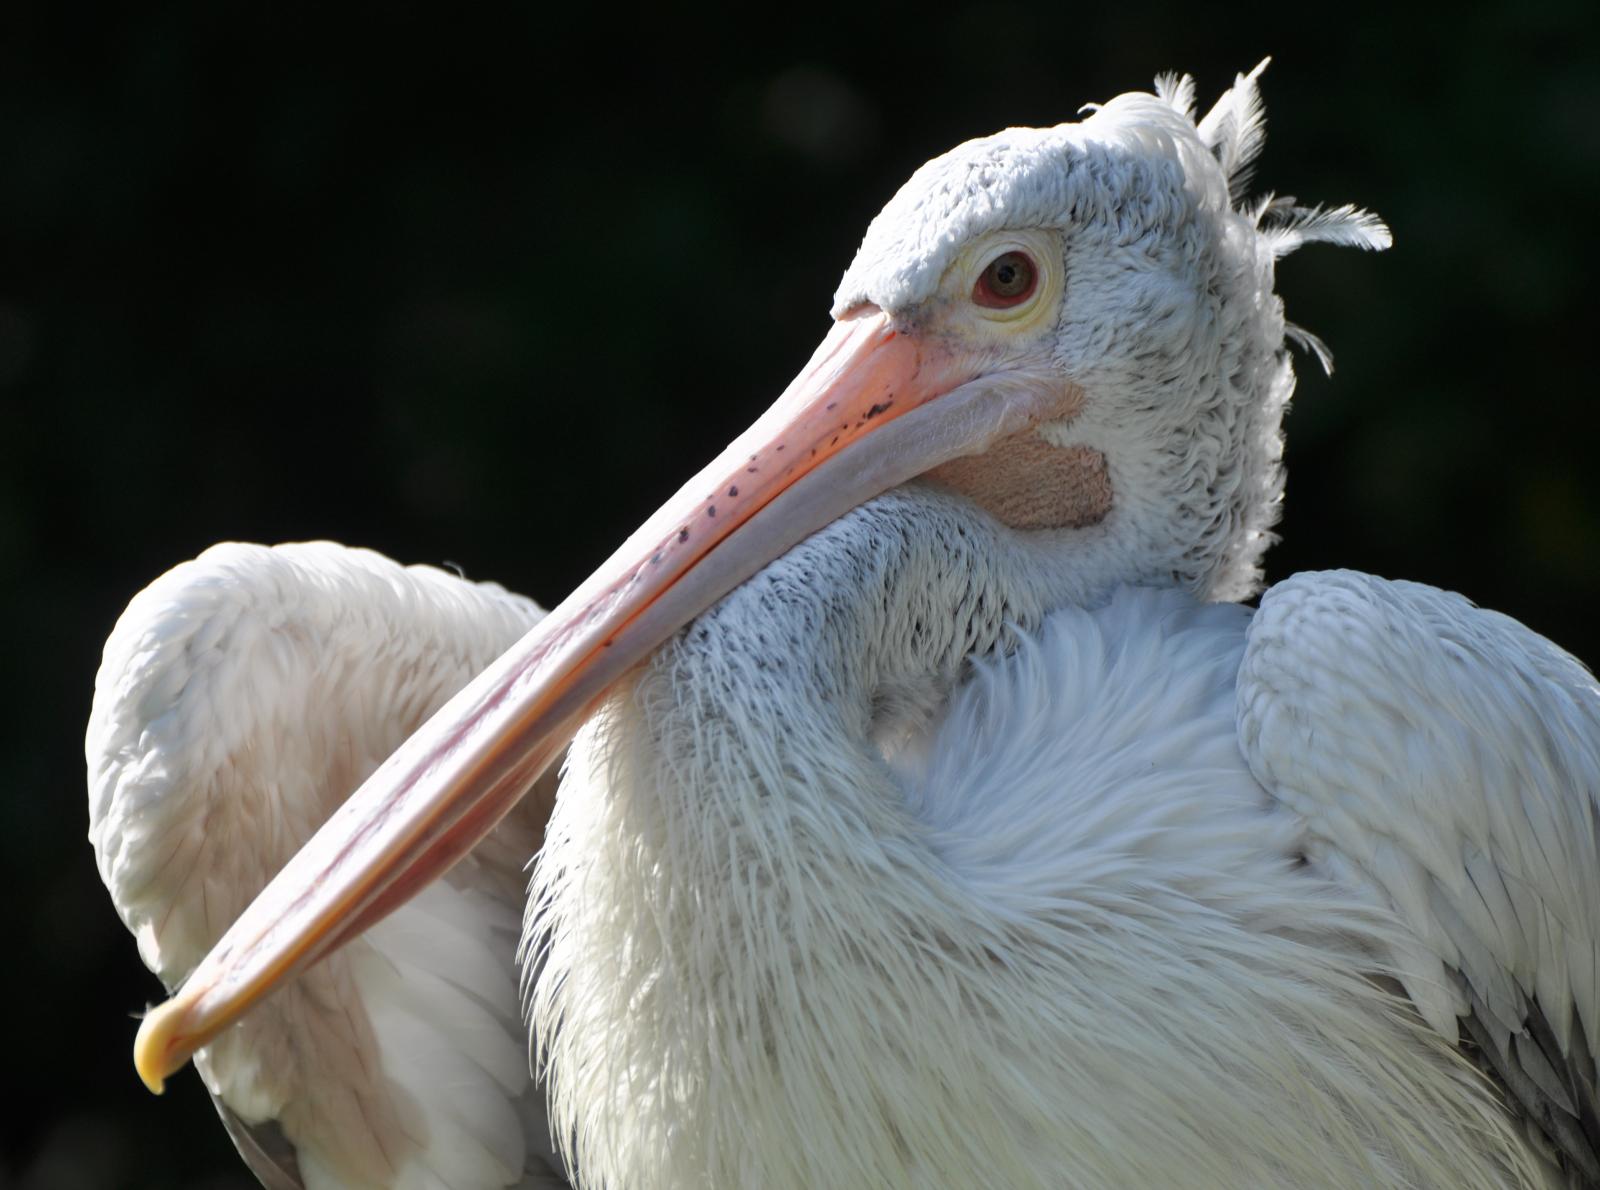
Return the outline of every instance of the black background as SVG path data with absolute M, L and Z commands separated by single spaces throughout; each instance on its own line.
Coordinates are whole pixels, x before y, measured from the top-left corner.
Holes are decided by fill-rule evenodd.
M 686 11 L 644 19 L 604 5 L 468 14 L 389 5 L 266 16 L 262 7 L 15 5 L 0 19 L 0 609 L 9 705 L 0 716 L 0 901 L 9 911 L 3 1053 L 11 1103 L 0 1116 L 0 1186 L 244 1186 L 246 1181 L 192 1074 L 177 1078 L 163 1101 L 144 1094 L 129 1064 L 133 1012 L 158 994 L 97 881 L 86 840 L 81 738 L 101 641 L 134 590 L 214 540 L 331 538 L 373 546 L 406 561 L 450 561 L 553 604 L 647 512 L 775 395 L 824 331 L 830 294 L 870 217 L 917 164 L 963 139 L 1009 124 L 1053 123 L 1169 69 L 1196 73 L 1202 106 L 1262 56 L 1271 132 L 1258 183 L 1312 201 L 1361 203 L 1391 222 L 1398 246 L 1383 257 L 1314 246 L 1281 265 L 1289 316 L 1327 338 L 1340 364 L 1331 383 L 1306 359 L 1290 427 L 1288 509 L 1269 575 L 1340 565 L 1452 587 L 1522 618 L 1591 661 L 1600 659 L 1600 519 L 1591 273 L 1600 189 L 1600 83 L 1593 1 L 1437 10 L 1304 5 L 1216 11 L 1167 0 L 1100 8 L 1050 1 L 1030 4 L 772 9 L 755 21 Z

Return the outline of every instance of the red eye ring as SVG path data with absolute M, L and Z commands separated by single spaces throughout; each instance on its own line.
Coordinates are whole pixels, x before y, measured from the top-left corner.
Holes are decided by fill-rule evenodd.
M 990 308 L 1012 308 L 1024 302 L 1035 292 L 1037 284 L 1037 268 L 1029 256 L 1019 251 L 1008 251 L 997 257 L 987 265 L 975 284 L 972 299 L 978 305 Z

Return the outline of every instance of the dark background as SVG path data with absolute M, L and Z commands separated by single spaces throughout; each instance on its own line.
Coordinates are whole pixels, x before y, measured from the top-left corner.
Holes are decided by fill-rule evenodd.
M 1305 359 L 1290 431 L 1288 511 L 1269 572 L 1344 565 L 1459 589 L 1600 660 L 1600 517 L 1591 282 L 1600 191 L 1600 85 L 1593 0 L 1407 14 L 1318 5 L 1217 13 L 1169 0 L 1095 8 L 1047 0 L 1027 5 L 773 9 L 763 27 L 682 12 L 645 21 L 604 5 L 475 17 L 384 6 L 270 18 L 175 4 L 107 14 L 70 3 L 15 5 L 0 20 L 0 608 L 8 697 L 0 759 L 0 896 L 10 912 L 4 1038 L 10 1105 L 0 1116 L 0 1186 L 242 1186 L 246 1181 L 192 1074 L 157 1101 L 141 1090 L 129 1062 L 133 1012 L 158 995 L 97 881 L 86 841 L 81 741 L 101 640 L 138 587 L 215 540 L 336 538 L 414 561 L 449 561 L 553 603 L 653 506 L 775 396 L 824 330 L 831 291 L 869 218 L 918 163 L 962 139 L 1014 123 L 1054 123 L 1168 69 L 1197 73 L 1203 110 L 1235 73 L 1274 53 L 1264 86 L 1272 130 L 1258 183 L 1314 201 L 1368 205 L 1392 223 L 1398 246 L 1384 257 L 1313 246 L 1281 266 L 1289 316 L 1326 337 L 1340 360 L 1333 383 Z

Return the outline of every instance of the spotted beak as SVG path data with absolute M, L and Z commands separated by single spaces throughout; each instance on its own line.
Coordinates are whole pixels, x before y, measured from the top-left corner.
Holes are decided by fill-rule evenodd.
M 263 997 L 406 901 L 474 847 L 533 784 L 615 683 L 680 628 L 788 548 L 865 500 L 952 459 L 971 456 L 1063 413 L 1073 394 L 1062 384 L 1023 374 L 952 338 L 903 330 L 877 308 L 864 305 L 834 324 L 804 369 L 769 410 L 656 512 L 595 574 L 398 749 L 344 804 L 252 903 L 173 996 L 143 1020 L 135 1045 L 136 1068 L 151 1090 Z

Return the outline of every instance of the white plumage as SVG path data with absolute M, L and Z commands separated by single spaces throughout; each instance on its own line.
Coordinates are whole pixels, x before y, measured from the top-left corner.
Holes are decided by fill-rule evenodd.
M 1395 662 L 1356 651 L 1386 617 L 1416 618 L 1413 589 L 1355 576 L 1303 575 L 1270 591 L 1263 611 L 1196 602 L 1184 592 L 1120 588 L 1093 609 L 1042 613 L 1026 588 L 1033 561 L 1010 552 L 992 525 L 941 493 L 911 490 L 875 501 L 788 553 L 656 654 L 636 685 L 579 735 L 536 876 L 529 930 L 550 935 L 533 1017 L 554 1074 L 554 1119 L 577 1136 L 578 1166 L 614 1185 L 1049 1185 L 1064 1172 L 1072 1185 L 1502 1186 L 1544 1184 L 1539 1159 L 1479 1074 L 1372 975 L 1459 996 L 1455 971 L 1415 964 L 1414 924 L 1361 875 L 1375 829 L 1334 852 L 1320 840 L 1322 817 L 1339 821 L 1347 793 L 1329 770 L 1278 800 L 1272 767 L 1308 753 L 1282 726 L 1258 741 L 1257 702 L 1288 724 L 1308 710 L 1280 692 L 1285 672 L 1346 711 L 1326 745 L 1378 805 L 1387 748 L 1405 756 L 1410 732 L 1367 692 Z M 1351 639 L 1340 668 L 1321 660 L 1315 633 L 1285 648 L 1286 609 L 1345 596 L 1318 632 Z M 1401 804 L 1376 817 L 1385 832 L 1443 828 L 1450 808 L 1424 804 L 1410 823 Z M 1493 619 L 1459 601 L 1435 632 L 1496 635 Z M 1022 624 L 1031 628 L 945 700 L 966 655 L 987 653 Z M 1408 716 L 1449 720 L 1435 698 L 1408 691 Z M 1430 841 L 1463 884 L 1461 846 L 1448 836 Z M 1591 813 L 1569 792 L 1600 770 L 1565 773 L 1574 827 Z M 1495 679 L 1467 658 L 1446 689 Z M 1600 739 L 1593 683 L 1579 731 Z M 1560 657 L 1559 679 L 1582 691 L 1583 669 Z M 1582 916 L 1582 955 L 1592 955 L 1594 927 Z
M 1600 694 L 1592 674 L 1572 657 L 1510 618 L 1476 608 L 1460 595 L 1338 571 L 1284 582 L 1265 594 L 1239 677 L 1239 734 L 1252 771 L 1273 797 L 1305 819 L 1309 853 L 1346 887 L 1364 889 L 1376 904 L 1391 906 L 1412 935 L 1392 947 L 1396 971 L 1421 1015 L 1449 1038 L 1458 1019 L 1509 1086 L 1513 1099 L 1541 1123 L 1592 1179 L 1597 1179 L 1596 1069 L 1590 1041 L 1600 1023 L 1600 843 L 1595 802 L 1600 795 Z
M 172 989 L 184 979 L 231 921 L 349 792 L 449 696 L 541 616 L 534 603 L 491 584 L 469 584 L 430 567 L 404 567 L 369 551 L 313 543 L 279 546 L 219 545 L 163 576 L 132 601 L 107 643 L 88 732 L 91 837 L 103 878 L 147 965 Z M 449 876 L 273 999 L 196 1059 L 218 1103 L 247 1125 L 275 1121 L 297 1154 L 278 1155 L 270 1133 L 258 1140 L 309 1187 L 500 1187 L 521 1178 L 526 1148 L 549 1152 L 542 1102 L 527 1070 L 513 959 L 526 860 L 541 836 L 532 801 Z
M 339 796 L 539 613 L 506 593 L 328 546 L 209 553 L 137 598 L 109 643 L 89 735 L 92 834 L 109 888 L 154 970 L 190 984 L 140 1035 L 157 1079 L 198 1045 L 209 1086 L 249 1123 L 274 1118 L 329 1184 L 357 1184 L 343 1151 L 376 1144 L 390 1165 L 360 1167 L 367 1184 L 512 1184 L 539 1165 L 542 1130 L 509 1035 L 508 967 L 483 956 L 503 936 L 509 874 L 537 839 L 545 800 L 516 811 L 448 879 L 233 1026 L 242 992 L 281 979 L 326 895 L 305 872 L 426 874 L 417 845 L 380 860 L 371 840 L 415 803 L 382 799 L 410 765 L 433 776 L 485 764 L 456 740 L 506 732 L 510 757 L 560 741 L 574 710 L 606 696 L 574 740 L 527 901 L 523 975 L 554 1128 L 582 1186 L 1555 1186 L 1600 1180 L 1595 1064 L 1600 690 L 1579 663 L 1513 622 L 1431 589 L 1348 574 L 1301 575 L 1268 591 L 1258 613 L 1226 602 L 1254 592 L 1282 488 L 1280 419 L 1292 385 L 1285 324 L 1272 284 L 1274 259 L 1311 239 L 1383 247 L 1388 233 L 1371 215 L 1244 200 L 1244 176 L 1262 141 L 1254 73 L 1196 124 L 1187 79 L 1110 101 L 1081 124 L 998 133 L 927 164 L 875 220 L 834 301 L 838 328 L 776 411 L 822 393 L 775 436 L 730 448 L 734 482 L 709 469 L 588 584 L 409 743 L 205 958 L 202 953 Z M 390 1133 L 312 1108 L 326 1084 L 417 1107 Z M 335 994 L 354 1009 L 363 1082 L 316 1033 Z M 987 289 L 995 263 L 1022 257 L 1038 274 L 1023 296 Z M 781 494 L 746 514 L 738 490 L 783 465 Z M 311 658 L 371 634 L 350 670 Z M 460 1069 L 441 1099 L 420 1090 L 442 1062 Z M 191 875 L 173 885 L 172 847 L 195 849 Z M 326 918 L 335 937 L 362 911 L 343 901 Z M 813 440 L 817 480 L 793 464 Z M 195 904 L 195 876 L 227 891 Z M 754 563 L 735 550 L 769 533 Z

